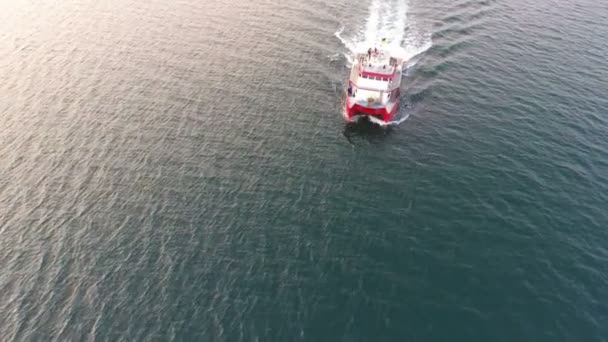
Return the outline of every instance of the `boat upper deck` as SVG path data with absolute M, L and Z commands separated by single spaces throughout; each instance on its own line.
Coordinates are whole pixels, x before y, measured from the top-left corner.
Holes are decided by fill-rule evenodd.
M 376 51 L 378 52 L 371 51 L 371 53 L 361 54 L 357 55 L 360 67 L 359 70 L 363 73 L 369 73 L 385 75 L 389 76 L 395 73 L 396 66 L 396 61 L 383 51 Z

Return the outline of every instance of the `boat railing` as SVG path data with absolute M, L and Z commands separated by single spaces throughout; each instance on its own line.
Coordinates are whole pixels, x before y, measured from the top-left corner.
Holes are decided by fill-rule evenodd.
M 351 81 L 349 81 L 349 85 L 347 91 L 347 95 L 350 97 L 357 98 L 357 91 L 362 90 L 377 93 L 373 96 L 369 96 L 366 102 L 374 103 L 378 103 L 383 101 L 385 95 L 388 95 L 389 102 L 398 92 L 400 90 L 397 88 L 387 90 L 385 89 L 379 89 L 368 87 L 359 87 Z
M 382 89 L 367 87 L 359 87 L 354 84 L 353 83 L 353 87 L 357 87 L 355 88 L 358 89 L 368 91 L 378 92 L 383 93 L 388 92 L 384 89 Z

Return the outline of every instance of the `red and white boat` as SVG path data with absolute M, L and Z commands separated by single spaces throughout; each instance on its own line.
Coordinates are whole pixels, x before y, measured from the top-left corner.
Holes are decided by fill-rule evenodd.
M 348 121 L 354 121 L 360 116 L 372 116 L 388 124 L 397 112 L 399 102 L 400 88 L 403 70 L 404 54 L 402 49 L 378 47 L 364 50 L 356 54 L 356 58 L 353 63 L 348 84 L 345 105 L 345 116 Z

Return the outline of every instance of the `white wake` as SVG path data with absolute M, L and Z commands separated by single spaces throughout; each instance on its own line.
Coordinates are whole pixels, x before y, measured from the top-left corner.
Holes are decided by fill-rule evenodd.
M 400 47 L 405 51 L 405 60 L 404 65 L 405 69 L 414 67 L 417 62 L 417 57 L 432 47 L 432 42 L 430 33 L 421 33 L 414 23 L 408 19 L 408 0 L 371 0 L 369 8 L 369 14 L 367 19 L 358 32 L 344 32 L 345 28 L 343 27 L 334 34 L 342 43 L 346 49 L 343 53 L 350 65 L 357 50 L 361 50 L 362 45 L 366 51 L 368 47 L 378 46 L 382 39 L 386 39 L 389 46 Z M 402 117 L 388 123 L 389 124 L 398 124 L 406 120 L 410 114 L 403 114 Z M 387 125 L 387 124 L 378 119 L 378 124 Z
M 351 61 L 358 47 L 362 46 L 367 47 L 372 47 L 379 44 L 383 38 L 387 38 L 389 46 L 394 46 L 403 48 L 406 52 L 408 61 L 426 51 L 432 46 L 432 42 L 430 34 L 420 32 L 412 22 L 408 22 L 408 0 L 372 0 L 369 9 L 369 14 L 364 26 L 357 32 L 349 34 L 344 32 L 344 27 L 340 28 L 334 35 L 341 41 L 348 51 L 344 55 Z

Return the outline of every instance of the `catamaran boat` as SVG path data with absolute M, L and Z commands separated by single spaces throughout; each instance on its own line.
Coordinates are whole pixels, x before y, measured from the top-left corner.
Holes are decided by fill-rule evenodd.
M 403 70 L 404 54 L 402 49 L 380 48 L 375 47 L 364 50 L 356 54 L 356 58 L 353 63 L 348 84 L 345 106 L 345 116 L 348 121 L 354 121 L 360 116 L 372 116 L 386 123 L 390 121 L 397 111 L 399 103 L 400 88 Z

